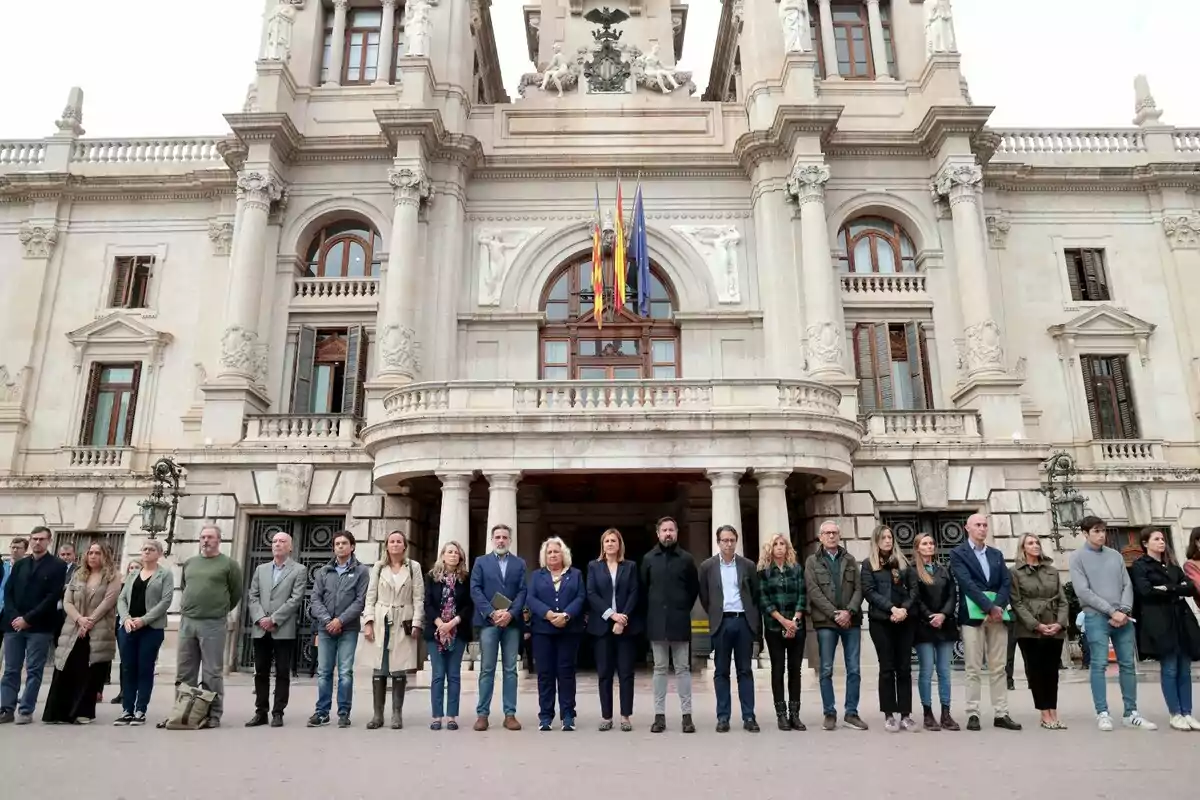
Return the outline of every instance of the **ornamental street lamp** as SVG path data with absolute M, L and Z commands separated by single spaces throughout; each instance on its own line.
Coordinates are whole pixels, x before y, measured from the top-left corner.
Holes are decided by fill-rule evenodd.
M 1041 491 L 1049 500 L 1052 523 L 1050 534 L 1054 541 L 1056 550 L 1062 552 L 1061 541 L 1064 535 L 1075 533 L 1086 512 L 1086 498 L 1078 492 L 1073 483 L 1077 471 L 1074 459 L 1065 452 L 1056 452 L 1044 464 L 1047 475 L 1047 484 Z
M 170 457 L 164 457 L 155 462 L 152 472 L 154 487 L 149 497 L 138 504 L 142 518 L 142 530 L 147 532 L 152 540 L 159 534 L 166 532 L 165 555 L 170 556 L 172 548 L 174 529 L 179 498 L 180 469 Z M 165 490 L 169 490 L 170 498 L 165 497 Z

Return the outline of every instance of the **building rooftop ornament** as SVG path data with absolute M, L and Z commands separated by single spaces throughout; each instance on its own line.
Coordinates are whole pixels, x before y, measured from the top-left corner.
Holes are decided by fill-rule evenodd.
M 1140 127 L 1154 126 L 1158 124 L 1163 112 L 1157 106 L 1154 98 L 1151 93 L 1147 76 L 1139 73 L 1134 79 L 1135 99 L 1135 116 L 1133 122 Z
M 599 93 L 624 93 L 629 91 L 628 83 L 631 73 L 631 64 L 625 60 L 620 41 L 623 31 L 614 31 L 612 27 L 628 19 L 629 15 L 620 9 L 614 10 L 605 7 L 601 9 L 593 9 L 584 16 L 586 20 L 600 26 L 592 34 L 594 42 L 592 59 L 583 64 L 583 75 L 587 78 L 589 91 Z
M 55 124 L 61 132 L 79 136 L 85 135 L 85 131 L 82 127 L 83 113 L 83 90 L 79 87 L 74 87 L 70 90 L 67 103 L 60 118 Z

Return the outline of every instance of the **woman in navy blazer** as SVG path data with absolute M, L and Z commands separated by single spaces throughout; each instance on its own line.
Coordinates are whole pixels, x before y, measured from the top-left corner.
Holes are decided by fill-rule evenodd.
M 632 731 L 631 717 L 633 712 L 633 679 L 638 619 L 635 614 L 639 600 L 638 572 L 635 563 L 625 560 L 625 545 L 621 533 L 612 527 L 602 534 L 600 557 L 588 564 L 587 581 L 588 620 L 587 631 L 594 637 L 594 651 L 597 666 L 602 717 L 598 730 L 605 731 L 613 728 L 613 672 L 619 677 L 621 731 Z
M 576 657 L 583 627 L 585 592 L 582 574 L 572 567 L 570 550 L 559 537 L 551 537 L 541 545 L 540 560 L 541 568 L 531 575 L 527 596 L 527 604 L 531 612 L 532 641 L 539 694 L 539 730 L 549 731 L 554 717 L 554 700 L 557 692 L 563 731 L 575 730 L 576 690 Z

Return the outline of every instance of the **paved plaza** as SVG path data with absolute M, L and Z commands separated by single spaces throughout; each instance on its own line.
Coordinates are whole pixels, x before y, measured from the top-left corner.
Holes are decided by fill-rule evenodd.
M 499 715 L 486 735 L 471 731 L 474 691 L 464 691 L 464 729 L 456 732 L 428 730 L 428 690 L 410 692 L 403 731 L 367 731 L 369 681 L 360 678 L 351 730 L 304 728 L 315 697 L 314 682 L 304 678 L 295 686 L 284 729 L 242 728 L 254 705 L 247 675 L 234 675 L 228 681 L 224 727 L 216 731 L 183 732 L 111 727 L 117 708 L 105 703 L 96 724 L 89 727 L 0 727 L 0 764 L 5 772 L 3 798 L 87 797 L 106 800 L 247 798 L 400 797 L 419 786 L 419 798 L 642 798 L 795 797 L 810 793 L 825 797 L 916 796 L 999 798 L 1065 796 L 1112 798 L 1177 796 L 1200 778 L 1200 735 L 1167 731 L 1165 707 L 1155 680 L 1139 685 L 1143 712 L 1162 726 L 1152 734 L 1121 729 L 1106 735 L 1095 729 L 1088 690 L 1081 673 L 1065 671 L 1060 707 L 1069 732 L 1041 731 L 1023 680 L 1012 695 L 1013 716 L 1027 726 L 1025 731 L 885 733 L 875 707 L 874 677 L 864 676 L 863 714 L 872 730 L 821 732 L 819 699 L 808 672 L 802 715 L 810 731 L 785 733 L 775 730 L 763 675 L 758 682 L 761 734 L 716 734 L 710 676 L 696 677 L 696 735 L 681 735 L 675 699 L 669 700 L 668 733 L 649 734 L 649 675 L 639 675 L 634 733 L 597 732 L 598 708 L 594 677 L 581 677 L 579 731 L 542 733 L 535 729 L 536 694 L 532 680 L 523 680 L 518 711 L 525 728 L 517 734 L 499 729 Z M 162 675 L 150 718 L 162 719 L 169 703 L 169 684 Z M 961 673 L 956 673 L 955 702 L 963 724 Z M 473 689 L 475 674 L 465 674 L 465 689 Z M 1116 686 L 1110 684 L 1110 702 L 1120 702 Z

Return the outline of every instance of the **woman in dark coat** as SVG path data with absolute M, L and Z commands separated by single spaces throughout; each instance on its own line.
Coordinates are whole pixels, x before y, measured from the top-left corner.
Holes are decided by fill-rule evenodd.
M 425 578 L 424 607 L 424 634 L 428 644 L 431 669 L 431 730 L 440 730 L 444 724 L 448 730 L 457 730 L 461 683 L 461 666 L 465 650 L 472 637 L 473 604 L 470 597 L 469 576 L 463 549 L 458 542 L 451 540 L 442 545 L 437 560 Z
M 910 613 L 914 604 L 915 587 L 913 573 L 903 553 L 895 546 L 893 534 L 888 526 L 878 526 L 873 534 L 870 555 L 862 564 L 861 571 L 863 594 L 868 603 L 869 633 L 877 651 L 879 666 L 879 694 L 880 710 L 885 716 L 885 731 L 916 730 L 912 716 L 912 687 L 911 664 L 915 628 Z
M 1163 693 L 1170 715 L 1170 728 L 1181 731 L 1200 730 L 1200 722 L 1192 713 L 1191 662 L 1200 657 L 1200 628 L 1186 600 L 1196 589 L 1170 555 L 1164 534 L 1160 531 L 1147 528 L 1141 532 L 1140 541 L 1145 554 L 1135 561 L 1130 570 L 1135 597 L 1134 618 L 1136 622 L 1138 653 L 1141 658 L 1159 660 L 1161 669 L 1160 678 Z
M 926 730 L 935 731 L 942 730 L 959 731 L 961 726 L 951 717 L 951 662 L 959 634 L 956 613 L 957 587 L 948 569 L 934 561 L 937 549 L 936 541 L 931 534 L 919 534 L 914 545 L 915 595 L 913 609 L 915 620 L 915 646 L 919 664 L 918 685 L 924 716 L 923 726 Z M 936 666 L 938 681 L 938 691 L 941 708 L 940 719 L 934 716 L 932 708 L 932 678 Z

